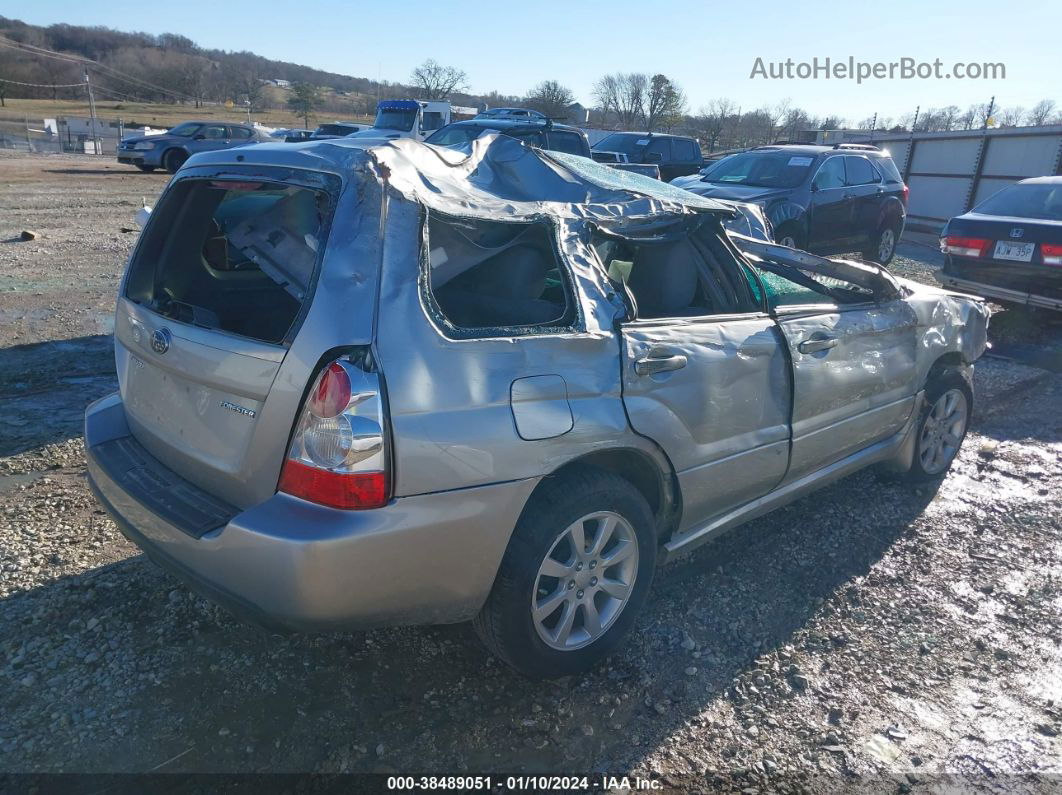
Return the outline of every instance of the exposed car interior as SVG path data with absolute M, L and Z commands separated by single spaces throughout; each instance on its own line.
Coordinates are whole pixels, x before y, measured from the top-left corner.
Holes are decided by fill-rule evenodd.
M 639 239 L 599 230 L 593 241 L 593 246 L 613 282 L 624 286 L 639 318 L 692 317 L 757 311 L 764 295 L 770 310 L 782 306 L 830 303 L 843 304 L 863 303 L 874 298 L 872 292 L 851 283 L 818 274 L 807 273 L 791 266 L 747 256 L 739 257 L 721 229 L 713 224 L 704 224 L 689 231 L 656 239 Z
M 445 320 L 457 329 L 566 327 L 573 323 L 575 312 L 566 275 L 560 267 L 550 227 L 544 223 L 510 223 L 451 218 L 432 213 L 429 217 L 430 285 L 434 299 Z
M 281 342 L 294 321 L 310 289 L 319 249 L 331 210 L 327 192 L 265 182 L 236 182 L 188 179 L 180 183 L 157 210 L 168 222 L 152 224 L 129 274 L 127 297 L 166 317 L 189 324 L 226 331 L 266 342 Z

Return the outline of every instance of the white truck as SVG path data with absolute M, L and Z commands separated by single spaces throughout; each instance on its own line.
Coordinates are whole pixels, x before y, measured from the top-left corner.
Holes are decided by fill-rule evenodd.
M 411 138 L 423 140 L 434 132 L 452 121 L 454 115 L 474 116 L 477 112 L 475 108 L 452 106 L 448 100 L 382 100 L 378 103 L 376 117 L 372 127 L 354 134 L 349 137 L 364 143 L 375 143 L 397 138 Z

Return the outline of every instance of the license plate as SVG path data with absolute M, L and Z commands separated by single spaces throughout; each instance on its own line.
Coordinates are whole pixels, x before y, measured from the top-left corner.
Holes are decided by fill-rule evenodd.
M 1006 241 L 997 241 L 994 253 L 995 259 L 1025 262 L 1030 262 L 1032 258 L 1035 247 L 1035 243 L 1013 243 Z

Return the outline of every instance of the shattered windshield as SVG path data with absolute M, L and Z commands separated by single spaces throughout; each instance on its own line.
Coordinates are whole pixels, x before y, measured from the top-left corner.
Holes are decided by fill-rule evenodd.
M 704 181 L 716 183 L 775 188 L 793 188 L 803 183 L 810 171 L 815 158 L 807 155 L 797 155 L 787 152 L 750 152 L 730 156 L 704 170 Z
M 412 129 L 417 117 L 417 110 L 379 110 L 373 126 L 382 129 L 390 129 L 402 131 L 409 131 Z

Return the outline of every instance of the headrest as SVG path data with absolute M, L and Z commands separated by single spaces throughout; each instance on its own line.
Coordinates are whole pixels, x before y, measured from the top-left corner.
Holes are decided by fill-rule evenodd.
M 694 300 L 697 284 L 697 274 L 693 252 L 688 241 L 683 240 L 672 244 L 642 245 L 637 249 L 627 286 L 635 296 L 640 313 L 649 316 L 665 316 L 688 308 Z
M 481 263 L 476 269 L 477 279 L 475 292 L 506 298 L 540 298 L 545 288 L 546 276 L 552 265 L 547 257 L 540 249 L 525 245 L 517 245 L 502 252 Z

